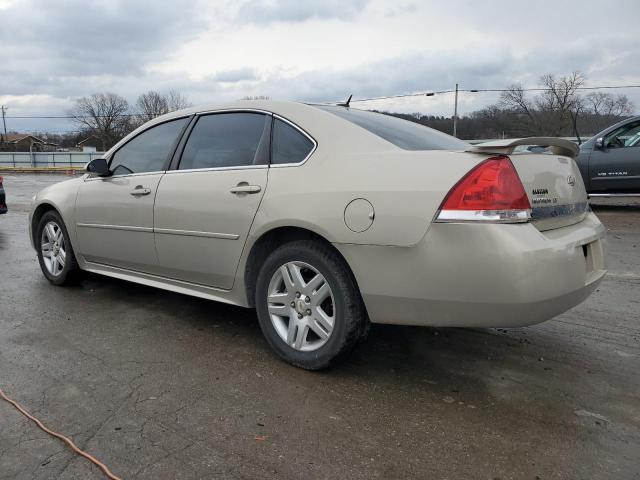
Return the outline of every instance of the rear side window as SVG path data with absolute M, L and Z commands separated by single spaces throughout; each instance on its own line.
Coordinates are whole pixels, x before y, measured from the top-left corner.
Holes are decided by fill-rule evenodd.
M 334 106 L 316 106 L 317 108 L 329 112 L 363 128 L 400 148 L 407 150 L 465 150 L 469 147 L 467 143 L 449 135 L 422 125 L 388 115 L 356 109 Z
M 297 129 L 286 122 L 276 118 L 274 118 L 272 137 L 272 145 L 271 164 L 288 164 L 299 163 L 306 159 L 313 149 L 315 145 L 307 136 Z
M 147 172 L 163 171 L 174 144 L 177 140 L 189 118 L 180 118 L 150 128 L 135 137 L 114 153 L 110 163 L 110 169 L 114 175 L 122 175 Z
M 241 112 L 205 115 L 200 117 L 191 132 L 185 146 L 180 163 L 179 169 L 217 168 L 254 165 L 264 163 L 259 153 L 259 149 L 267 123 L 267 116 L 259 113 Z

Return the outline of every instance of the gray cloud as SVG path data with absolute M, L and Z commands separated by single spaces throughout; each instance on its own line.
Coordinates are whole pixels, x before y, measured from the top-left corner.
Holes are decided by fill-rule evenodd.
M 264 0 L 252 0 L 242 5 L 238 12 L 236 20 L 240 23 L 246 23 L 267 24 L 275 22 L 301 22 L 313 19 L 330 19 L 334 18 L 347 20 L 353 18 L 365 8 L 369 0 L 277 0 L 273 2 L 268 2 Z
M 578 69 L 586 73 L 591 84 L 640 83 L 640 38 L 633 15 L 617 18 L 615 28 L 584 28 L 604 6 L 594 0 L 561 3 L 551 19 L 545 10 L 529 11 L 523 21 L 521 9 L 501 0 L 481 8 L 461 0 L 451 0 L 448 6 L 406 2 L 386 3 L 373 0 L 281 1 L 268 2 L 259 0 L 242 4 L 238 9 L 230 3 L 219 3 L 212 11 L 189 1 L 177 6 L 150 0 L 129 1 L 27 0 L 0 9 L 2 24 L 0 31 L 0 96 L 24 96 L 24 101 L 10 100 L 12 114 L 60 114 L 78 97 L 101 91 L 114 91 L 134 103 L 139 93 L 152 89 L 160 91 L 178 90 L 197 103 L 231 100 L 246 96 L 267 95 L 272 98 L 322 102 L 344 100 L 351 92 L 357 98 L 452 88 L 457 81 L 464 88 L 500 88 L 519 81 L 532 87 L 545 72 L 561 75 Z M 309 32 L 311 57 L 317 52 L 326 66 L 327 53 L 317 41 L 317 30 L 343 40 L 345 51 L 330 51 L 330 58 L 343 59 L 362 38 L 348 38 L 352 31 L 366 32 L 370 22 L 394 46 L 395 36 L 384 30 L 387 24 L 415 29 L 424 23 L 421 42 L 398 44 L 394 55 L 375 52 L 354 58 L 349 67 L 329 68 L 287 56 L 287 44 L 282 42 L 289 30 Z M 450 113 L 448 97 L 365 104 L 369 107 L 440 114 Z M 221 67 L 213 76 L 207 68 L 191 73 L 189 63 L 175 62 L 170 72 L 157 66 L 177 53 L 181 47 L 206 32 L 194 45 L 203 53 L 195 61 Z M 466 112 L 495 101 L 496 94 L 466 94 L 462 96 Z M 216 50 L 218 39 L 232 36 L 231 50 Z M 245 51 L 265 53 L 254 65 L 242 57 Z M 442 47 L 436 36 L 451 30 L 451 47 Z M 624 92 L 640 107 L 640 89 Z M 635 1 L 619 0 L 623 11 L 632 11 Z M 35 123 L 12 121 L 13 128 L 26 129 Z M 289 23 L 314 20 L 298 29 Z M 273 48 L 262 37 L 281 42 Z M 308 41 L 304 35 L 290 40 L 301 43 Z M 50 121 L 51 129 L 60 128 L 61 122 Z
M 629 47 L 624 37 L 605 45 L 583 44 L 562 50 L 541 48 L 524 55 L 516 55 L 510 48 L 477 50 L 470 56 L 461 51 L 438 51 L 400 56 L 358 65 L 347 69 L 320 69 L 307 71 L 294 76 L 284 76 L 277 73 L 268 75 L 249 85 L 243 84 L 223 88 L 205 83 L 201 85 L 209 95 L 231 99 L 247 96 L 265 95 L 277 99 L 289 99 L 314 102 L 327 102 L 344 100 L 352 93 L 355 99 L 415 92 L 424 92 L 452 89 L 457 82 L 465 89 L 501 88 L 520 81 L 526 86 L 537 86 L 541 75 L 548 73 L 563 75 L 578 69 L 588 74 L 606 66 L 608 74 L 614 82 L 623 74 L 640 76 L 640 66 L 627 64 L 628 58 L 640 58 L 640 45 Z M 488 93 L 469 93 L 465 99 L 468 103 L 467 110 L 480 108 L 496 101 L 498 94 Z M 407 99 L 393 102 L 394 108 L 400 111 L 415 111 L 417 99 Z M 617 51 L 616 45 L 627 45 L 627 49 L 618 62 L 610 63 L 611 50 Z M 429 111 L 429 105 L 439 105 L 432 100 L 423 99 L 419 108 L 426 113 L 443 114 L 439 108 Z M 629 96 L 640 106 L 640 91 L 627 91 Z M 390 102 L 361 104 L 371 108 L 379 106 L 389 108 Z M 599 82 L 591 79 L 591 86 Z M 193 85 L 197 91 L 201 87 Z
M 225 83 L 235 83 L 243 81 L 248 81 L 257 80 L 258 76 L 253 68 L 247 67 L 242 68 L 234 69 L 219 72 L 213 75 L 212 79 L 214 82 Z
M 115 1 L 110 3 L 75 0 L 33 1 L 26 3 L 16 3 L 2 10 L 2 28 L 0 32 L 0 42 L 4 47 L 3 57 L 8 58 L 15 68 L 25 73 L 37 68 L 41 75 L 64 77 L 68 75 L 89 75 L 139 73 L 150 63 L 165 58 L 181 43 L 193 37 L 207 25 L 198 18 L 195 5 L 184 4 L 179 7 L 167 2 L 135 2 Z
M 477 88 L 481 88 L 503 83 L 514 57 L 508 50 L 474 57 L 472 60 L 445 52 L 407 55 L 368 63 L 341 70 L 320 69 L 309 71 L 288 78 L 276 73 L 250 85 L 239 85 L 231 90 L 214 87 L 214 93 L 240 98 L 245 95 L 266 95 L 272 98 L 284 98 L 315 102 L 322 102 L 343 100 L 353 93 L 355 98 L 361 98 L 419 91 L 450 89 L 456 82 Z

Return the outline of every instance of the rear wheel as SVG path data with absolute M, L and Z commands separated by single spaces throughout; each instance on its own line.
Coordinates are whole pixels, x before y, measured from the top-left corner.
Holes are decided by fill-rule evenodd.
M 41 218 L 36 231 L 35 241 L 40 265 L 42 271 L 47 280 L 56 285 L 63 285 L 69 283 L 76 278 L 79 268 L 63 221 L 59 214 L 54 211 L 48 211 Z
M 314 240 L 300 240 L 280 246 L 268 256 L 258 275 L 255 299 L 261 328 L 268 342 L 279 356 L 293 365 L 312 370 L 326 368 L 351 350 L 365 332 L 368 323 L 365 310 L 357 285 L 341 257 L 329 246 Z

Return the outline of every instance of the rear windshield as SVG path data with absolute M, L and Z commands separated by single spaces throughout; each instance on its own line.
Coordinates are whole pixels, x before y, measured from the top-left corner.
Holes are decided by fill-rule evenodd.
M 393 144 L 400 148 L 407 150 L 464 150 L 470 147 L 467 143 L 444 133 L 416 123 L 388 115 L 367 111 L 335 106 L 315 106 L 320 109 L 334 114 L 359 126 Z

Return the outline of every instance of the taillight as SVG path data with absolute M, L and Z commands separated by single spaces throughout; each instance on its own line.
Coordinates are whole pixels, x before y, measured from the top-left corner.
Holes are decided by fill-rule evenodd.
M 521 181 L 509 157 L 505 156 L 496 156 L 483 161 L 463 177 L 448 193 L 441 205 L 435 221 L 446 222 L 473 221 L 511 223 L 518 223 L 530 221 L 531 215 L 531 206 Z

